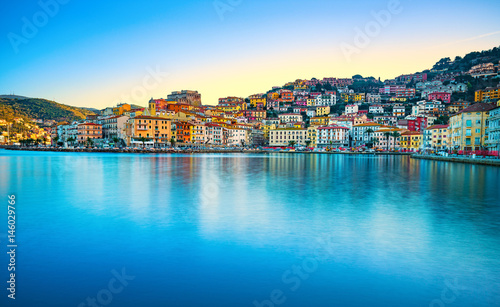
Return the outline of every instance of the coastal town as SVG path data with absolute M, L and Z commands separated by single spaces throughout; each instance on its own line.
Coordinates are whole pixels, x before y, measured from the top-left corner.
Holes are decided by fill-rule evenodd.
M 467 80 L 488 79 L 498 83 L 499 62 L 474 65 L 469 71 L 457 73 L 436 70 L 406 75 L 383 81 L 358 75 L 348 78 L 301 79 L 273 88 L 265 93 L 258 93 L 245 97 L 228 97 L 220 98 L 217 105 L 203 105 L 201 93 L 191 90 L 175 91 L 163 98 L 151 98 L 145 106 L 123 103 L 108 107 L 79 121 L 61 122 L 37 120 L 26 122 L 19 118 L 13 123 L 0 121 L 3 130 L 0 143 L 28 146 L 47 146 L 67 148 L 85 147 L 96 148 L 169 148 L 174 147 L 201 148 L 257 148 L 316 151 L 370 151 L 443 152 L 468 155 L 473 154 L 497 156 L 500 151 L 500 86 L 483 88 L 475 91 L 474 99 L 470 101 L 463 99 L 471 85 Z M 29 133 L 9 133 L 8 128 L 14 124 L 24 126 Z

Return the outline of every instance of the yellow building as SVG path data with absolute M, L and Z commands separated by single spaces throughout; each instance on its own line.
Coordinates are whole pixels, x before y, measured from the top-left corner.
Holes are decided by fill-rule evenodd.
M 314 125 L 325 126 L 329 124 L 329 122 L 330 118 L 326 116 L 324 117 L 314 117 L 310 118 L 310 125 Z
M 421 132 L 415 131 L 408 131 L 402 133 L 399 139 L 400 139 L 400 148 L 409 151 L 417 151 L 421 148 L 423 136 Z
M 308 98 L 307 101 L 307 106 L 315 106 L 316 104 L 316 99 L 314 98 Z
M 116 115 L 122 115 L 126 112 L 130 112 L 131 108 L 131 105 L 127 104 L 121 104 L 116 107 L 113 108 L 113 114 Z
M 250 101 L 250 105 L 255 108 L 258 104 L 262 104 L 265 108 L 266 104 L 266 96 L 263 94 L 255 94 L 257 95 L 252 95 L 249 97 Z
M 275 124 L 272 124 L 268 125 L 264 125 L 263 128 L 264 138 L 269 139 L 269 131 L 272 130 L 277 129 L 277 125 Z
M 316 116 L 320 117 L 326 115 L 330 114 L 330 106 L 320 106 L 316 108 Z
M 317 138 L 318 132 L 317 128 L 320 126 L 312 125 L 307 129 L 307 141 L 310 141 L 309 147 L 313 147 L 316 148 L 317 146 Z
M 500 87 L 495 87 L 497 88 L 487 88 L 483 90 L 479 90 L 475 92 L 475 102 L 490 101 L 495 101 L 495 102 L 500 99 Z
M 142 138 L 148 139 L 144 143 L 149 146 L 158 146 L 162 147 L 169 144 L 171 138 L 175 136 L 175 129 L 173 129 L 172 120 L 164 118 L 149 116 L 137 116 L 129 119 L 126 125 L 127 144 L 130 146 L 143 146 Z
M 424 131 L 423 136 L 424 134 L 423 143 L 423 149 L 428 150 L 439 150 L 448 149 L 449 144 L 448 131 L 449 125 L 432 125 L 434 126 L 427 127 Z
M 449 136 L 451 149 L 468 151 L 473 150 L 483 150 L 485 146 L 485 142 L 487 141 L 487 130 L 488 126 L 487 122 L 489 115 L 489 111 L 495 108 L 495 105 L 490 103 L 476 103 L 464 109 L 450 118 L 450 134 Z
M 278 100 L 280 96 L 280 94 L 276 92 L 270 92 L 272 93 L 268 93 L 268 98 L 271 100 Z
M 341 100 L 345 103 L 364 103 L 366 99 L 365 94 L 366 93 L 342 93 L 341 96 Z

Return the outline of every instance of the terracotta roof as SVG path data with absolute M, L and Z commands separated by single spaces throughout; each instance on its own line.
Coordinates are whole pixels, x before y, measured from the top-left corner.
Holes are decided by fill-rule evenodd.
M 103 125 L 92 123 L 84 123 L 77 125 L 80 126 L 89 125 L 94 126 L 101 126 Z
M 434 125 L 426 128 L 427 130 L 434 129 L 442 129 L 447 128 L 450 126 L 448 125 Z
M 457 113 L 457 114 L 471 112 L 484 112 L 489 111 L 497 107 L 493 104 L 489 103 L 477 103 L 468 107 Z
M 402 133 L 402 135 L 422 135 L 422 132 L 414 131 L 409 131 Z
M 318 127 L 318 130 L 331 129 L 340 129 L 349 130 L 349 128 L 340 126 L 327 126 L 323 127 Z

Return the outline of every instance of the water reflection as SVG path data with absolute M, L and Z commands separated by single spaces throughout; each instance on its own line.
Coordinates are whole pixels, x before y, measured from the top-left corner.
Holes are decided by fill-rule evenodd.
M 24 235 L 26 248 L 36 251 L 25 263 L 34 265 L 41 257 L 49 262 L 44 267 L 33 266 L 33 272 L 44 275 L 55 268 L 44 256 L 45 249 L 37 244 L 49 246 L 72 262 L 77 257 L 62 247 L 81 248 L 85 241 L 99 238 L 100 243 L 89 248 L 88 257 L 96 256 L 111 265 L 119 260 L 130 267 L 144 271 L 145 279 L 158 279 L 158 271 L 176 275 L 175 290 L 169 294 L 188 293 L 200 274 L 214 275 L 215 266 L 232 266 L 215 284 L 234 295 L 221 299 L 220 306 L 249 305 L 257 296 L 263 297 L 280 284 L 280 274 L 298 259 L 313 253 L 319 240 L 329 238 L 334 251 L 317 274 L 288 305 L 302 307 L 308 296 L 323 304 L 327 298 L 345 303 L 347 293 L 352 298 L 356 288 L 367 286 L 361 280 L 376 280 L 366 295 L 368 301 L 389 303 L 375 293 L 379 286 L 396 290 L 390 294 L 392 305 L 423 306 L 441 294 L 444 278 L 456 278 L 467 287 L 456 306 L 491 306 L 490 302 L 498 302 L 500 251 L 499 168 L 411 159 L 397 156 L 291 155 L 160 155 L 16 153 L 0 151 L 0 192 L 4 195 L 15 192 L 23 202 Z M 332 292 L 329 286 L 340 283 L 339 275 L 343 278 L 345 291 Z M 235 286 L 231 282 L 247 280 L 253 291 Z M 162 290 L 154 288 L 148 290 L 152 298 L 161 297 Z M 188 270 L 184 261 L 198 267 L 195 274 Z M 198 303 L 210 301 L 200 290 Z M 142 259 L 156 265 L 152 270 Z M 54 232 L 60 234 L 55 241 Z

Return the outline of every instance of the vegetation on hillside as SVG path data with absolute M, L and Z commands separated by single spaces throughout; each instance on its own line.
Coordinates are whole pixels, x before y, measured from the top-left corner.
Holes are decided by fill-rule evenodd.
M 432 69 L 435 70 L 444 70 L 452 72 L 466 71 L 470 70 L 472 66 L 484 63 L 498 63 L 500 60 L 500 48 L 494 47 L 493 49 L 481 51 L 482 52 L 472 52 L 464 56 L 465 57 L 456 56 L 453 62 L 449 57 L 443 58 L 434 65 Z
M 37 119 L 61 121 L 71 121 L 84 119 L 88 115 L 94 114 L 94 112 L 84 109 L 65 105 L 57 103 L 56 102 L 43 99 L 32 98 L 26 99 L 18 99 L 0 98 L 0 118 L 9 121 L 16 117 L 20 117 L 26 119 Z

